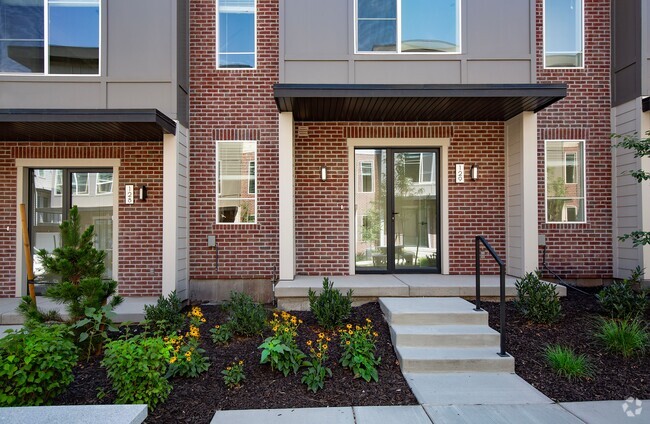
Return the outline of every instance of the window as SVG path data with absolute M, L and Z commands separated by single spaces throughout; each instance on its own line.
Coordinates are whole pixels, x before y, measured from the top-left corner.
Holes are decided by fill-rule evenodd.
M 217 0 L 217 32 L 218 36 L 217 45 L 217 68 L 234 69 L 251 69 L 256 67 L 256 0 Z
M 376 52 L 383 53 L 461 53 L 460 36 L 460 0 L 357 0 L 356 17 L 357 52 L 362 53 Z
M 256 181 L 255 177 L 256 167 L 256 141 L 217 141 L 217 223 L 254 223 L 256 215 Z
M 550 223 L 579 222 L 586 222 L 585 206 L 586 202 L 585 195 L 585 166 L 584 141 L 547 140 L 545 148 L 546 174 L 546 221 Z
M 253 161 L 249 161 L 248 166 L 248 177 L 249 175 L 248 184 L 248 193 L 251 194 L 255 194 L 256 190 L 255 162 Z
M 100 0 L 0 0 L 0 72 L 5 73 L 59 75 L 78 74 L 99 75 L 100 4 Z
M 584 66 L 584 58 L 583 5 L 582 0 L 544 0 L 544 68 L 580 68 Z
M 414 183 L 430 183 L 435 173 L 434 166 L 435 162 L 433 157 L 433 153 L 405 153 L 397 158 L 397 163 L 398 169 L 403 168 L 404 177 L 408 178 Z
M 113 173 L 97 173 L 96 190 L 96 194 L 108 194 L 112 193 L 113 183 Z
M 71 173 L 72 193 L 75 195 L 88 194 L 88 173 Z
M 54 194 L 57 195 L 61 195 L 62 193 L 63 177 L 63 171 L 61 170 L 57 170 L 55 171 L 54 184 Z
M 363 161 L 365 162 L 360 162 L 360 177 L 361 181 L 360 186 L 360 192 L 367 193 L 374 192 L 373 181 L 373 162 L 367 161 Z

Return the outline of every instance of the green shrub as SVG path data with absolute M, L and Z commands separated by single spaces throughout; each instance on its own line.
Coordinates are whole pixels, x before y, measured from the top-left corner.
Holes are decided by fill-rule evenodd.
M 182 302 L 177 296 L 175 290 L 166 297 L 159 296 L 156 305 L 144 305 L 145 315 L 145 321 L 147 326 L 154 335 L 159 336 L 168 336 L 176 333 L 181 330 L 186 320 L 181 313 L 182 307 Z
M 351 324 L 347 324 L 346 328 L 339 330 L 341 334 L 341 345 L 343 352 L 340 359 L 340 363 L 345 367 L 349 368 L 353 371 L 355 378 L 360 377 L 369 382 L 371 379 L 377 382 L 378 378 L 377 365 L 379 365 L 381 358 L 375 358 L 376 344 L 376 339 L 379 335 L 372 329 L 371 320 L 367 318 L 366 325 L 353 327 Z
M 320 325 L 327 329 L 332 329 L 340 325 L 350 316 L 352 304 L 352 294 L 354 292 L 350 289 L 344 297 L 339 290 L 333 288 L 333 283 L 326 276 L 323 281 L 323 290 L 319 296 L 310 288 L 308 292 L 311 313 L 312 312 Z
M 540 274 L 538 270 L 533 273 L 526 273 L 523 278 L 516 281 L 515 285 L 517 292 L 518 298 L 515 302 L 515 306 L 528 320 L 539 323 L 551 323 L 556 321 L 560 318 L 561 307 L 558 295 L 553 284 L 546 282 L 540 280 Z
M 545 356 L 547 361 L 558 375 L 571 379 L 589 377 L 592 375 L 592 368 L 586 356 L 582 354 L 578 355 L 570 348 L 557 345 L 547 346 L 545 350 Z
M 117 393 L 116 403 L 120 404 L 124 403 L 129 404 L 145 403 L 153 410 L 157 404 L 165 401 L 171 391 L 172 386 L 165 377 L 166 372 L 171 356 L 172 346 L 159 337 L 148 338 L 138 335 L 130 338 L 112 341 L 106 345 L 105 354 L 101 364 L 106 368 L 113 390 Z
M 212 341 L 216 344 L 220 344 L 225 345 L 229 343 L 233 336 L 230 321 L 222 325 L 215 325 L 215 328 L 210 329 L 211 337 Z
M 629 279 L 621 281 L 616 281 L 602 289 L 596 296 L 601 306 L 607 314 L 616 319 L 633 319 L 643 314 L 648 306 L 648 300 L 644 291 L 636 293 L 633 286 L 640 283 L 643 272 L 639 266 L 633 272 Z
M 0 406 L 35 406 L 47 404 L 54 398 L 63 392 L 74 379 L 73 370 L 78 358 L 77 354 L 78 350 L 73 340 L 73 334 L 68 326 L 59 324 L 50 326 L 38 325 L 29 330 L 25 329 L 10 333 L 0 340 Z
M 232 389 L 239 388 L 245 378 L 244 367 L 244 360 L 241 360 L 232 362 L 232 364 L 221 371 L 223 378 L 224 382 L 228 389 Z
M 266 339 L 258 348 L 262 350 L 260 363 L 270 363 L 272 369 L 282 372 L 285 377 L 292 371 L 295 375 L 303 363 L 305 355 L 298 347 L 295 339 L 297 335 L 297 328 L 303 322 L 296 317 L 282 311 L 281 316 L 274 312 L 274 318 L 271 322 L 272 329 L 274 334 Z
M 46 293 L 46 297 L 50 298 L 59 303 L 64 303 L 71 320 L 73 322 L 84 318 L 87 308 L 101 309 L 104 305 L 108 304 L 112 309 L 122 303 L 123 298 L 116 295 L 118 282 L 111 280 L 103 280 L 98 277 L 83 278 L 78 284 L 67 281 L 62 282 L 49 287 Z M 112 296 L 110 303 L 107 299 Z
M 248 336 L 259 334 L 266 328 L 267 322 L 267 313 L 263 306 L 256 302 L 249 296 L 245 293 L 231 292 L 230 299 L 224 306 L 229 315 L 231 332 L 239 335 Z
M 24 327 L 30 329 L 47 322 L 63 322 L 63 319 L 56 310 L 40 310 L 30 296 L 24 296 L 19 304 L 17 309 L 19 313 L 24 319 Z
M 597 330 L 594 337 L 601 341 L 607 350 L 614 353 L 621 354 L 625 357 L 630 357 L 636 354 L 644 353 L 650 338 L 647 328 L 640 320 L 611 320 L 601 319 Z

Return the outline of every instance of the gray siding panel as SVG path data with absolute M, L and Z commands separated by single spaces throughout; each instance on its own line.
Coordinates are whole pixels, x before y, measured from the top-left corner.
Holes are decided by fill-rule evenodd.
M 531 3 L 526 1 L 474 1 L 468 0 L 462 4 L 466 9 L 466 51 L 469 57 L 500 58 L 526 57 L 531 54 L 531 45 L 528 35 L 531 28 L 530 15 L 531 17 Z
M 287 79 L 295 83 L 309 83 L 315 80 L 321 83 L 344 84 L 349 82 L 348 77 L 349 73 L 348 68 L 348 61 L 285 61 L 285 74 Z
M 285 0 L 285 21 L 286 25 L 284 29 L 285 58 L 289 59 L 294 58 L 311 58 L 334 59 L 347 58 L 349 51 L 348 41 L 353 38 L 349 31 L 349 23 L 351 19 L 348 15 L 349 8 L 347 0 L 329 0 L 325 1 L 313 0 Z
M 530 83 L 530 79 L 531 65 L 530 61 L 468 61 L 467 66 L 467 82 L 471 84 L 496 83 Z
M 4 82 L 0 80 L 0 108 L 22 108 L 26 109 L 37 108 L 51 108 L 55 109 L 70 108 L 74 109 L 85 108 L 104 108 L 103 86 L 97 81 L 90 80 L 86 82 L 57 82 L 48 80 L 23 82 L 17 80 Z
M 356 81 L 371 84 L 397 84 L 420 83 L 430 83 L 445 84 L 456 84 L 461 83 L 461 65 L 460 61 L 395 61 L 365 60 L 355 62 L 355 71 Z
M 106 104 L 108 108 L 148 108 L 154 103 L 163 113 L 176 109 L 172 103 L 172 98 L 173 94 L 168 83 L 109 83 L 106 88 L 107 92 L 107 99 Z

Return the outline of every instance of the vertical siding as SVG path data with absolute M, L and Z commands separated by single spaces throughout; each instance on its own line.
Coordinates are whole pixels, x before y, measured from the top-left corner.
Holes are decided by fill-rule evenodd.
M 189 215 L 189 183 L 188 138 L 187 129 L 179 125 L 177 135 L 177 189 L 176 210 L 177 215 L 176 223 L 177 227 L 176 232 L 176 286 L 177 295 L 182 299 L 188 298 L 188 291 L 189 269 L 188 262 L 189 258 L 188 249 L 189 225 L 188 219 Z
M 521 120 L 511 120 L 506 125 L 506 217 L 507 235 L 506 246 L 507 268 L 506 272 L 510 275 L 523 275 L 524 271 L 523 266 L 523 246 L 522 239 L 523 235 L 522 196 L 522 190 L 523 184 L 522 177 L 522 158 L 523 130 Z

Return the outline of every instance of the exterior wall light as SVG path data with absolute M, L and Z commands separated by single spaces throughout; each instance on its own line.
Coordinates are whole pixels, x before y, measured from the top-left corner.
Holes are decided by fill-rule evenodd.
M 473 164 L 471 167 L 470 172 L 470 176 L 473 182 L 474 181 L 478 180 L 478 166 L 477 164 Z
M 322 166 L 320 170 L 320 177 L 321 181 L 326 181 L 327 179 L 327 170 L 326 166 Z

